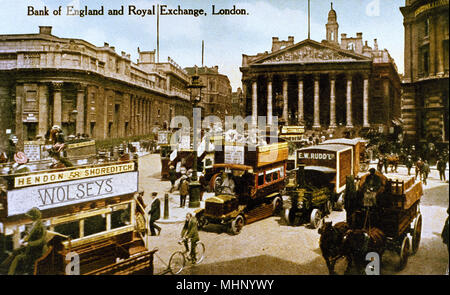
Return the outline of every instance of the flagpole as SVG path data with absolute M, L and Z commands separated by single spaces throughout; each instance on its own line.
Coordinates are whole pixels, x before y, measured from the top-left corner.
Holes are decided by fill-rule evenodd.
M 310 39 L 310 0 L 308 0 L 308 39 Z

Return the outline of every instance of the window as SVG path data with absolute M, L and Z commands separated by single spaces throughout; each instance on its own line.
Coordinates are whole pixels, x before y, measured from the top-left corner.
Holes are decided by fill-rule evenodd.
M 426 38 L 429 34 L 429 30 L 430 28 L 429 26 L 430 22 L 429 18 L 427 18 L 424 23 L 424 35 Z
M 429 55 L 428 51 L 424 51 L 423 54 L 423 74 L 427 76 L 429 72 Z
M 265 181 L 266 183 L 270 183 L 272 180 L 272 173 L 266 173 Z
M 80 233 L 79 220 L 76 221 L 59 224 L 54 227 L 54 231 L 67 236 L 70 236 L 71 239 L 76 239 L 80 237 L 79 235 Z
M 258 186 L 260 186 L 264 184 L 264 173 L 260 173 L 258 176 Z
M 96 215 L 91 217 L 86 218 L 84 221 L 84 236 L 87 236 L 104 231 L 106 231 L 106 217 L 105 213 L 100 215 Z
M 113 212 L 111 214 L 111 229 L 113 229 L 125 226 L 130 224 L 131 222 L 131 217 L 130 213 L 131 211 L 130 204 L 125 204 L 127 205 L 120 205 L 113 208 Z
M 348 42 L 347 49 L 348 50 L 352 50 L 353 52 L 354 48 L 354 44 L 355 43 L 351 42 L 349 44 Z

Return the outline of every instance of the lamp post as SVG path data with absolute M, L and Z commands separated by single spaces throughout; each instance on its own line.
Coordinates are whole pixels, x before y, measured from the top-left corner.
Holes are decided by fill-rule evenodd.
M 197 107 L 201 100 L 201 89 L 206 86 L 202 85 L 198 75 L 192 76 L 192 80 L 191 84 L 186 87 L 189 89 L 190 95 L 190 101 L 193 107 L 193 153 L 194 157 L 193 162 L 193 171 L 189 186 L 189 208 L 198 208 L 200 205 L 200 183 L 197 177 L 197 133 L 198 125 L 201 124 L 201 111 Z M 200 118 L 197 116 L 200 115 Z

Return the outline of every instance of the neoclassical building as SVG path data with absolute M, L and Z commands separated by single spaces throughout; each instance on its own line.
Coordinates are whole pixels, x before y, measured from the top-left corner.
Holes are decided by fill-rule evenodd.
M 349 37 L 345 34 L 338 35 L 339 26 L 336 12 L 331 6 L 326 27 L 326 39 L 320 42 L 309 39 L 296 43 L 291 35 L 285 41 L 273 36 L 271 50 L 255 55 L 243 55 L 241 71 L 243 88 L 246 105 L 246 114 L 252 116 L 254 122 L 258 116 L 265 116 L 271 125 L 273 116 L 277 116 L 280 124 L 305 125 L 307 129 L 321 129 L 343 127 L 351 128 L 360 127 L 373 127 L 387 131 L 400 117 L 400 80 L 395 63 L 386 49 L 379 49 L 376 38 L 372 49 L 365 40 L 363 44 L 362 33 L 357 33 L 356 37 Z
M 432 1 L 406 0 L 404 6 L 400 8 L 404 18 L 404 31 L 405 35 L 404 54 L 405 73 L 402 81 L 403 119 L 405 126 L 406 136 L 413 141 L 430 141 L 445 142 L 448 146 L 449 134 L 449 14 L 449 0 L 436 0 Z
M 178 115 L 193 116 L 186 87 L 190 82 L 190 77 L 185 71 L 169 58 L 167 62 L 155 63 L 155 51 L 140 51 L 137 63 L 133 62 L 125 52 L 117 53 L 114 47 L 106 43 L 100 48 L 83 40 L 57 37 L 51 34 L 52 27 L 41 26 L 38 34 L 0 35 L 0 148 L 4 147 L 7 137 L 5 130 L 9 130 L 19 137 L 19 146 L 25 141 L 44 135 L 51 126 L 58 125 L 68 134 L 85 134 L 97 139 L 114 138 L 148 134 L 156 127 L 168 126 L 172 117 Z
M 220 74 L 218 66 L 210 67 L 205 66 L 201 67 L 194 66 L 194 67 L 185 67 L 186 72 L 190 75 L 198 75 L 202 84 L 204 87 L 202 90 L 202 98 L 200 105 L 204 111 L 203 117 L 212 115 L 217 116 L 223 121 L 226 115 L 231 115 L 232 106 L 231 99 L 232 90 L 229 79 L 226 75 Z

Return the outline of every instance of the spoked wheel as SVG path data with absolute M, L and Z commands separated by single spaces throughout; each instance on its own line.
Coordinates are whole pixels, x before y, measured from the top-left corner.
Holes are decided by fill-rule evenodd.
M 313 209 L 311 213 L 310 220 L 310 226 L 314 229 L 320 227 L 322 220 L 322 212 L 318 209 Z
M 327 200 L 326 205 L 327 214 L 330 214 L 333 210 L 333 204 L 331 200 Z
M 415 220 L 414 225 L 412 236 L 412 247 L 411 252 L 413 255 L 416 254 L 419 248 L 421 238 L 422 224 L 422 216 L 419 212 Z
M 202 242 L 198 242 L 196 245 L 195 250 L 196 256 L 196 260 L 195 264 L 198 264 L 202 262 L 204 258 L 205 248 L 204 244 Z
M 399 254 L 400 258 L 399 265 L 398 263 L 397 270 L 399 271 L 404 269 L 408 261 L 408 259 L 410 248 L 410 241 L 408 236 L 405 236 L 402 242 L 402 243 Z
M 273 201 L 272 203 L 273 207 L 273 215 L 279 215 L 281 213 L 283 205 L 282 199 L 280 197 L 276 197 Z
M 178 252 L 173 253 L 170 258 L 169 261 L 169 266 L 170 272 L 174 275 L 178 274 L 182 271 L 184 267 L 186 262 L 184 254 L 180 251 L 176 251 Z
M 240 233 L 244 225 L 244 220 L 242 216 L 240 215 L 239 215 L 232 221 L 231 226 L 231 232 L 236 235 Z

